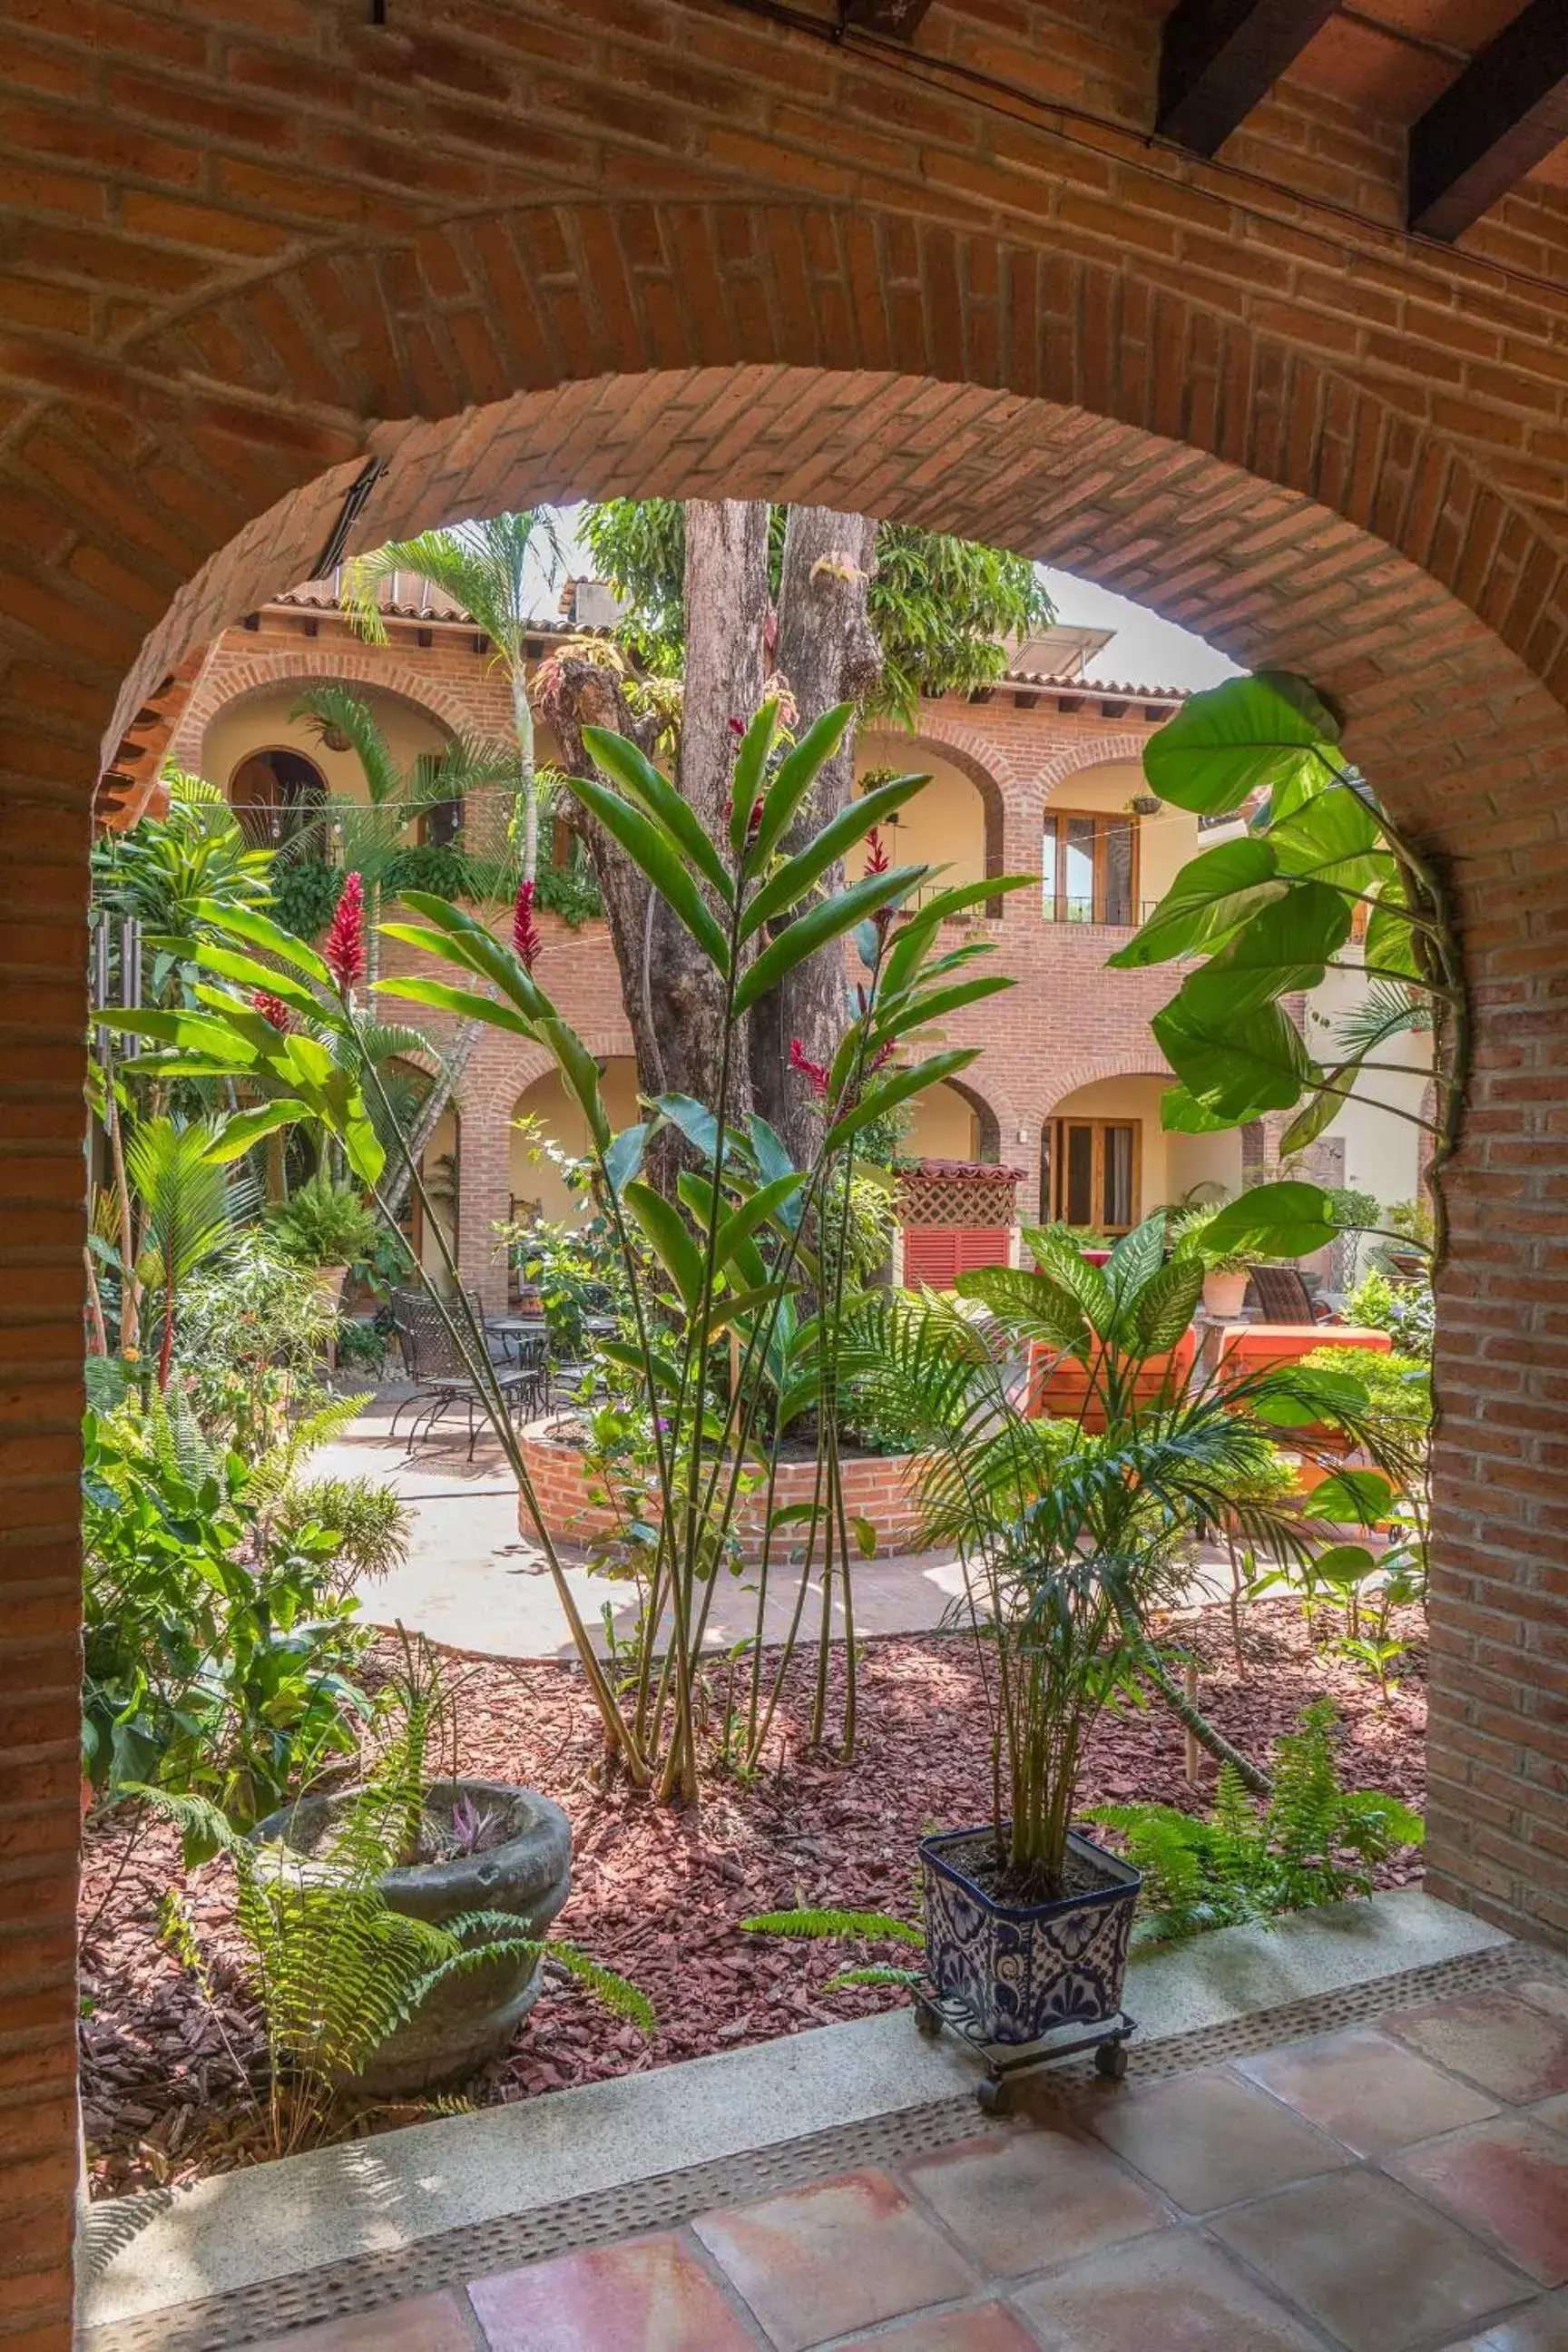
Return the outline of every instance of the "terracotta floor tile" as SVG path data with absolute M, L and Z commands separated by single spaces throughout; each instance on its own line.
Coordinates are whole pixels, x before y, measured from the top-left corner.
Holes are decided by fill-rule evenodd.
M 1568 2089 L 1568 2020 L 1512 1990 L 1486 1992 L 1390 2015 L 1381 2021 L 1384 2030 L 1500 2098 L 1515 2104 L 1529 2103 Z
M 869 2340 L 872 2352 L 887 2347 L 889 2352 L 1039 2352 L 1035 2338 L 1026 2333 L 1016 2318 L 1000 2305 L 989 2303 L 978 2307 L 920 2316 L 898 2325 Z
M 1519 1983 L 1514 1989 L 1524 2000 L 1553 2015 L 1568 2018 L 1568 1984 L 1559 1980 L 1530 1979 Z
M 411 2299 L 292 2332 L 253 2347 L 253 2352 L 472 2352 L 473 2340 L 455 2295 L 441 2294 Z
M 1453 2348 L 1453 2352 L 1568 2352 L 1568 2294 L 1544 2297 L 1526 2310 Z
M 1110 2249 L 1018 2292 L 1017 2301 L 1047 2352 L 1306 2352 L 1319 2341 L 1215 2248 L 1191 2231 L 1171 2231 L 1131 2245 Z
M 1300 2308 L 1332 2332 L 1352 2352 L 1398 2352 L 1503 2312 L 1529 2294 L 1520 2273 L 1494 2259 L 1435 2210 L 1390 2179 L 1359 2168 L 1294 2187 L 1219 2216 L 1208 2225 L 1215 2234 Z
M 1405 2151 L 1390 2166 L 1398 2177 L 1489 2242 L 1544 2285 L 1557 2287 L 1568 2281 L 1568 2141 L 1525 2116 L 1498 2119 Z
M 1559 2094 L 1536 2105 L 1528 2110 L 1532 2119 L 1563 2135 L 1568 2135 L 1568 2094 Z
M 1108 2156 L 1097 2141 L 1062 2129 L 1047 2126 L 989 2136 L 936 2151 L 904 2167 L 906 2178 L 985 2273 L 1006 2276 L 1041 2269 L 1168 2224 L 1167 2210 Z
M 671 2234 L 586 2250 L 472 2284 L 468 2291 L 492 2352 L 754 2352 L 753 2342 L 699 2261 Z
M 1353 2028 L 1292 2044 L 1237 2062 L 1237 2071 L 1361 2156 L 1375 2156 L 1497 2114 L 1497 2102 L 1435 2068 L 1411 2050 L 1371 2028 Z
M 969 2294 L 979 2284 L 966 2264 L 884 2173 L 867 2168 L 741 2209 L 712 2211 L 693 2225 L 781 2352 L 803 2352 L 830 2338 Z
M 1201 2213 L 1348 2163 L 1343 2150 L 1261 2092 L 1216 2071 L 1205 2071 L 1141 2088 L 1130 2086 L 1094 2092 L 1077 2110 L 1082 2121 L 1188 2212 Z

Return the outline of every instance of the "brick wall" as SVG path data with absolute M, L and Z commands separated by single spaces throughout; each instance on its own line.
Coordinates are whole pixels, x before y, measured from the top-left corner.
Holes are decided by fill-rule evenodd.
M 368 453 L 387 463 L 353 544 L 512 501 L 619 491 L 766 493 L 857 506 L 1017 547 L 1151 602 L 1243 659 L 1306 668 L 1345 709 L 1352 751 L 1452 877 L 1477 997 L 1474 1107 L 1451 1190 L 1455 1258 L 1442 1286 L 1430 1864 L 1434 1885 L 1504 1919 L 1566 1937 L 1568 1297 L 1559 1163 L 1568 1123 L 1568 585 L 1562 559 L 1568 494 L 1568 212 L 1561 188 L 1532 181 L 1451 250 L 1400 234 L 1397 100 L 1290 79 L 1212 164 L 1152 142 L 1155 12 L 1121 4 L 1090 18 L 1064 0 L 931 8 L 916 67 L 756 20 L 715 0 L 458 0 L 374 27 L 356 0 L 28 0 L 0 33 L 8 151 L 0 264 L 0 799 L 5 826 L 0 1077 L 6 1149 L 0 1441 L 0 2329 L 32 2352 L 68 2343 L 75 1696 L 75 1435 L 80 1394 L 82 919 L 89 799 L 107 761 L 106 803 L 142 790 L 165 743 L 167 697 L 203 646 L 282 586 L 309 576 Z

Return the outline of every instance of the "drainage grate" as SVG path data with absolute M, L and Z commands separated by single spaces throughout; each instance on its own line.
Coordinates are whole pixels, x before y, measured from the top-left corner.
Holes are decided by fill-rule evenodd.
M 78 2352 L 219 2352 L 577 2249 L 678 2225 L 710 2207 L 752 2201 L 816 2178 L 865 2166 L 892 2166 L 984 2127 L 972 2095 L 962 2093 L 920 2108 L 832 2129 L 506 2217 L 458 2227 L 392 2252 L 371 2254 L 81 2332 Z M 1542 1976 L 1568 1980 L 1568 1961 L 1531 1946 L 1511 1943 L 1259 2011 L 1233 2021 L 1131 2048 L 1131 2071 L 1140 2082 L 1160 2079 L 1373 2018 L 1393 2010 Z M 84 2233 L 82 2274 L 101 2269 L 137 2225 L 171 2201 L 163 2194 L 96 2208 Z M 1092 2063 L 1085 2058 L 1055 2069 L 1052 2079 L 1068 2087 L 1093 2080 Z

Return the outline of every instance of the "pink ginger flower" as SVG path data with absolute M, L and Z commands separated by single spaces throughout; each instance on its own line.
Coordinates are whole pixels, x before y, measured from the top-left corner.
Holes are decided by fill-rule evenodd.
M 359 873 L 347 874 L 334 914 L 321 951 L 341 991 L 345 994 L 366 971 L 366 953 L 363 934 L 363 887 Z
M 259 989 L 253 992 L 249 1000 L 252 1009 L 261 1015 L 274 1029 L 281 1033 L 287 1033 L 294 1026 L 289 1009 L 279 996 L 269 991 Z
M 520 885 L 515 904 L 512 927 L 512 940 L 514 950 L 524 970 L 531 974 L 542 946 L 542 940 L 533 912 L 536 887 L 533 882 L 525 880 Z
M 826 1097 L 829 1081 L 829 1074 L 826 1067 L 805 1055 L 800 1038 L 796 1037 L 791 1040 L 789 1055 L 789 1066 L 791 1069 L 805 1076 L 818 1096 Z

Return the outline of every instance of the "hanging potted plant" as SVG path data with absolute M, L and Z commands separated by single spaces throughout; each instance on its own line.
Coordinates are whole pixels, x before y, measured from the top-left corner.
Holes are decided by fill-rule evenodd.
M 1142 817 L 1154 817 L 1162 812 L 1163 804 L 1159 795 L 1150 791 L 1144 791 L 1131 796 L 1127 805 L 1130 812 Z

